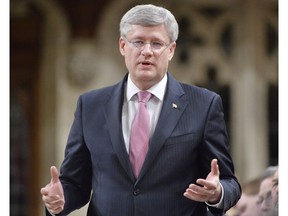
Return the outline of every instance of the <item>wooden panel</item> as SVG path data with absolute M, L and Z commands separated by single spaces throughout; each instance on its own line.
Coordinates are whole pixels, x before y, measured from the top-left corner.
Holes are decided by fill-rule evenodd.
M 29 13 L 23 17 L 11 18 L 10 27 L 10 96 L 11 100 L 10 107 L 10 120 L 11 124 L 10 145 L 11 150 L 10 155 L 10 174 L 11 178 L 10 191 L 10 195 L 11 215 L 15 216 L 19 215 L 23 216 L 28 215 L 38 215 L 39 209 L 37 204 L 40 197 L 39 190 L 39 148 L 40 144 L 38 139 L 39 135 L 38 104 L 38 89 L 39 65 L 41 50 L 41 46 L 43 19 L 39 13 L 34 9 L 30 8 Z

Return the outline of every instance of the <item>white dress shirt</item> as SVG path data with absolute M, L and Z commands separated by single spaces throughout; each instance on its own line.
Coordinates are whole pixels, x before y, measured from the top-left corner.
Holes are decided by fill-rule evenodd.
M 124 95 L 124 99 L 122 113 L 122 126 L 125 145 L 127 152 L 129 152 L 130 137 L 131 125 L 138 108 L 138 101 L 137 94 L 140 90 L 132 81 L 129 73 L 128 77 Z M 147 90 L 149 92 L 153 95 L 147 103 L 147 107 L 150 117 L 150 138 L 151 138 L 155 130 L 162 106 L 165 92 L 167 83 L 167 74 L 165 74 L 161 81 Z

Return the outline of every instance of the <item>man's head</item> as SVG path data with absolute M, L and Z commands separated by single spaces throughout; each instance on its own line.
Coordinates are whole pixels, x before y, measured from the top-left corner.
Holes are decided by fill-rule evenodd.
M 272 191 L 271 193 L 273 206 L 274 210 L 273 211 L 274 215 L 278 215 L 278 203 L 279 205 L 278 200 L 278 178 L 279 180 L 278 174 L 279 170 L 277 168 L 277 170 L 274 174 L 273 178 L 272 179 Z
M 127 12 L 122 18 L 120 24 L 120 36 L 123 37 L 127 37 L 127 35 L 131 29 L 133 25 L 148 26 L 158 26 L 162 24 L 163 24 L 167 32 L 170 41 L 168 42 L 174 42 L 177 40 L 178 36 L 179 29 L 178 24 L 173 14 L 168 10 L 162 7 L 155 6 L 151 4 L 147 4 L 149 5 L 139 5 L 134 7 Z
M 234 208 L 235 211 L 235 215 L 240 216 L 255 216 L 259 215 L 259 209 L 257 205 L 257 195 L 250 195 L 243 192 L 242 193 L 240 200 L 237 203 Z
M 277 169 L 277 167 L 271 166 L 272 167 L 268 167 L 264 172 L 262 176 L 258 194 L 258 200 L 257 202 L 260 208 L 261 213 L 263 216 L 266 215 L 270 215 L 273 208 L 272 195 L 272 183 L 273 177 Z
M 168 69 L 169 62 L 173 57 L 176 46 L 176 42 L 178 35 L 178 24 L 171 12 L 163 8 L 152 5 L 139 5 L 129 10 L 122 18 L 120 24 L 120 31 L 119 48 L 121 53 L 125 59 L 125 63 L 130 75 L 132 81 L 140 89 L 145 90 L 151 87 L 160 81 L 164 76 Z

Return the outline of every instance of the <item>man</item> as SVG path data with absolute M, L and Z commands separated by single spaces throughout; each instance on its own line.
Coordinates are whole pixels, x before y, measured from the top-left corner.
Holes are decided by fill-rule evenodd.
M 271 192 L 272 202 L 272 216 L 277 216 L 279 211 L 279 205 L 278 201 L 279 203 L 278 196 L 279 196 L 278 193 L 278 183 L 279 179 L 278 175 L 279 169 L 277 166 L 277 169 L 274 174 L 272 180 L 272 188 Z
M 252 194 L 248 194 L 243 192 L 242 193 L 240 200 L 237 203 L 234 208 L 235 213 L 232 215 L 237 216 L 256 216 L 260 215 L 260 212 L 257 203 L 257 195 Z
M 259 215 L 264 216 L 271 216 L 274 209 L 274 204 L 272 198 L 272 193 L 273 179 L 274 175 L 277 170 L 277 166 L 269 166 L 264 172 L 261 178 L 261 182 L 259 188 L 258 196 L 258 200 L 257 202 L 259 206 L 261 214 Z
M 203 216 L 207 215 L 207 207 L 211 215 L 221 215 L 236 203 L 241 194 L 240 186 L 234 174 L 233 165 L 228 149 L 228 141 L 222 109 L 222 102 L 218 95 L 210 91 L 178 82 L 173 77 L 168 71 L 168 65 L 174 54 L 178 32 L 178 25 L 173 15 L 166 9 L 152 5 L 139 5 L 128 11 L 121 19 L 119 44 L 120 52 L 124 57 L 128 72 L 122 81 L 115 85 L 86 93 L 79 98 L 74 121 L 69 136 L 65 152 L 65 158 L 61 166 L 61 173 L 58 179 L 58 171 L 55 167 L 51 167 L 51 182 L 41 189 L 42 198 L 48 211 L 53 214 L 65 215 L 89 202 L 87 215 L 112 216 L 120 215 L 125 216 Z

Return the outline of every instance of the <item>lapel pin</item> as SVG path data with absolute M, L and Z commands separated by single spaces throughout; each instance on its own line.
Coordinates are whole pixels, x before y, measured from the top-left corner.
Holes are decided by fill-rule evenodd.
M 172 103 L 172 108 L 177 109 L 179 107 L 174 103 Z

